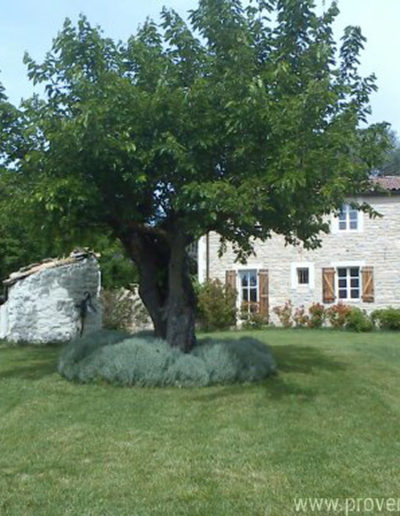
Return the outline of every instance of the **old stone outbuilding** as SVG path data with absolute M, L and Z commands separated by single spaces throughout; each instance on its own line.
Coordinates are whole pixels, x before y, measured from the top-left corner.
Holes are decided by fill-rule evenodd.
M 0 337 L 13 342 L 25 341 L 30 343 L 43 344 L 68 341 L 81 333 L 86 334 L 101 329 L 101 307 L 99 299 L 101 282 L 100 269 L 96 255 L 88 250 L 79 250 L 71 253 L 67 258 L 55 259 L 48 259 L 21 269 L 4 281 L 7 293 L 7 300 L 0 308 Z

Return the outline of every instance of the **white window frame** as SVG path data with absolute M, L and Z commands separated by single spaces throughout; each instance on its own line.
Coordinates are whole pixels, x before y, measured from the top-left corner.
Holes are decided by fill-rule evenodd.
M 206 259 L 207 261 L 206 254 L 206 236 L 201 236 L 198 242 L 197 257 L 197 264 L 198 280 L 201 285 L 206 281 Z
M 362 276 L 360 267 L 356 266 L 351 266 L 349 267 L 338 267 L 336 270 L 336 284 L 335 286 L 336 290 L 336 294 L 338 302 L 360 302 L 362 298 Z M 359 295 L 358 297 L 351 297 L 351 291 L 353 290 L 351 286 L 351 279 L 355 277 L 351 277 L 351 269 L 358 269 L 358 287 L 356 287 L 358 291 Z M 339 277 L 339 269 L 344 269 L 346 272 L 346 276 L 344 277 L 346 280 L 346 297 L 344 298 L 339 296 L 339 290 L 343 290 L 343 288 L 339 286 L 339 282 L 342 277 Z
M 337 302 L 342 302 L 347 304 L 352 303 L 358 303 L 362 302 L 362 294 L 363 290 L 362 279 L 362 269 L 365 265 L 365 261 L 344 261 L 342 262 L 332 262 L 331 265 L 335 270 L 335 296 Z M 359 298 L 339 298 L 339 284 L 338 269 L 340 268 L 344 268 L 348 269 L 353 268 L 359 268 Z
M 256 299 L 255 303 L 259 305 L 260 300 L 259 279 L 259 273 L 260 267 L 249 266 L 247 267 L 242 267 L 237 269 L 237 290 L 239 294 L 237 297 L 238 299 L 237 307 L 241 310 L 243 310 L 243 298 L 242 275 L 245 273 L 249 273 L 255 271 L 256 277 L 256 286 L 252 287 L 248 286 L 247 288 L 250 294 L 250 288 L 256 288 Z M 250 302 L 247 309 L 250 314 Z
M 339 214 L 332 214 L 331 225 L 331 232 L 335 234 L 339 233 L 342 234 L 352 234 L 359 233 L 363 232 L 364 228 L 364 213 L 359 210 L 355 210 L 357 214 L 357 228 L 350 229 L 350 212 L 354 209 L 350 206 L 350 202 L 343 203 L 342 209 L 346 215 L 346 229 L 340 229 L 339 221 Z
M 236 273 L 236 290 L 238 294 L 236 298 L 236 307 L 239 311 L 242 310 L 242 284 L 241 277 L 240 273 L 252 271 L 256 271 L 257 283 L 257 303 L 260 303 L 260 278 L 259 273 L 262 268 L 262 265 L 257 263 L 258 264 L 250 264 L 242 265 L 234 269 Z
M 291 279 L 291 288 L 298 290 L 311 290 L 315 288 L 315 272 L 314 263 L 310 262 L 291 262 L 291 269 L 290 273 Z M 298 276 L 297 269 L 303 269 L 307 268 L 309 271 L 309 284 L 300 284 L 298 281 Z

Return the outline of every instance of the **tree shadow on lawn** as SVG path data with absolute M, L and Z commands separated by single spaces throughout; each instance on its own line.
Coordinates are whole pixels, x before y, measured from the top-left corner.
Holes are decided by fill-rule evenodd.
M 264 383 L 268 396 L 272 399 L 278 400 L 288 397 L 292 398 L 299 402 L 303 402 L 312 401 L 320 392 L 318 388 L 305 386 L 294 382 L 290 377 L 290 373 L 298 373 L 308 375 L 312 375 L 317 374 L 322 371 L 334 372 L 334 373 L 346 370 L 348 365 L 327 355 L 314 347 L 291 345 L 283 345 L 271 348 L 277 363 L 277 375 L 266 379 Z
M 245 385 L 250 389 L 258 389 L 265 386 L 267 396 L 271 399 L 279 400 L 285 398 L 290 397 L 300 402 L 312 401 L 319 393 L 319 389 L 304 386 L 296 383 L 289 378 L 289 373 L 299 373 L 309 375 L 318 374 L 319 371 L 339 372 L 347 369 L 347 365 L 327 355 L 314 347 L 291 345 L 282 345 L 280 346 L 268 346 L 277 363 L 277 372 L 273 374 L 261 382 Z M 236 384 L 223 386 L 218 389 L 204 394 L 195 398 L 198 401 L 210 401 L 243 393 L 243 386 Z
M 271 351 L 277 362 L 278 371 L 289 373 L 297 373 L 312 374 L 317 371 L 322 370 L 335 372 L 347 369 L 346 364 L 337 360 L 322 352 L 318 348 L 305 346 L 292 345 L 288 345 L 270 346 Z
M 57 371 L 57 360 L 60 348 L 53 346 L 45 348 L 45 347 L 35 349 L 26 347 L 0 348 L 0 379 L 13 378 L 32 380 L 38 380 L 44 377 L 52 374 Z M 11 357 L 5 356 L 11 352 L 13 353 Z M 4 365 L 5 361 L 7 365 Z

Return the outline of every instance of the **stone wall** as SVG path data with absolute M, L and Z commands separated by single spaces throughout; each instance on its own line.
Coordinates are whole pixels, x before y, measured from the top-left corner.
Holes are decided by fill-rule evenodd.
M 153 325 L 150 316 L 139 295 L 138 290 L 139 286 L 136 284 L 132 284 L 129 289 L 123 288 L 112 290 L 105 290 L 102 292 L 103 316 L 103 324 L 105 328 L 114 329 L 121 329 L 133 333 L 141 331 L 153 330 Z
M 225 283 L 225 270 L 260 269 L 269 269 L 269 311 L 272 321 L 276 323 L 276 317 L 272 312 L 273 306 L 282 305 L 290 298 L 295 306 L 303 305 L 307 306 L 314 302 L 322 302 L 322 268 L 344 266 L 372 266 L 374 273 L 374 303 L 358 301 L 345 301 L 368 311 L 389 306 L 400 307 L 400 196 L 375 196 L 363 199 L 374 207 L 383 217 L 371 218 L 366 214 L 361 214 L 361 223 L 359 231 L 338 232 L 334 231 L 327 235 L 322 235 L 322 247 L 316 250 L 308 251 L 301 246 L 295 247 L 290 245 L 286 246 L 282 237 L 275 235 L 267 242 L 255 241 L 255 256 L 251 256 L 245 266 L 235 262 L 235 256 L 230 246 L 222 257 L 218 258 L 219 237 L 215 232 L 209 235 L 210 248 L 209 253 L 210 257 L 209 270 L 211 279 L 216 278 Z M 309 286 L 293 286 L 293 268 L 302 264 L 309 264 L 313 273 Z M 201 238 L 199 245 L 199 280 L 205 280 L 206 258 L 205 236 Z M 330 219 L 333 230 L 336 222 L 333 215 Z
M 84 334 L 101 329 L 101 305 L 99 301 L 100 287 L 100 270 L 97 260 L 93 255 L 88 257 L 62 265 L 57 265 L 45 268 L 18 280 L 8 288 L 8 301 L 1 307 L 0 320 L 1 333 L 0 337 L 14 342 L 25 341 L 36 344 L 42 344 L 67 341 L 79 334 L 81 327 L 80 312 L 78 306 L 84 298 L 86 292 L 91 293 L 91 302 L 96 311 L 88 311 L 84 326 Z

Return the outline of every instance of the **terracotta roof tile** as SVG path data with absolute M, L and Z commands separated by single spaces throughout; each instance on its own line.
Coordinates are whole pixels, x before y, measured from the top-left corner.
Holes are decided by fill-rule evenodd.
M 86 258 L 93 257 L 98 258 L 101 256 L 86 248 L 84 249 L 79 249 L 72 251 L 68 257 L 58 258 L 47 258 L 38 263 L 31 264 L 20 269 L 17 272 L 11 273 L 9 277 L 2 282 L 6 286 L 10 286 L 22 279 L 44 270 L 78 262 Z
M 400 191 L 400 176 L 383 176 L 381 177 L 376 177 L 372 178 L 372 182 L 377 185 L 387 190 L 394 191 Z

